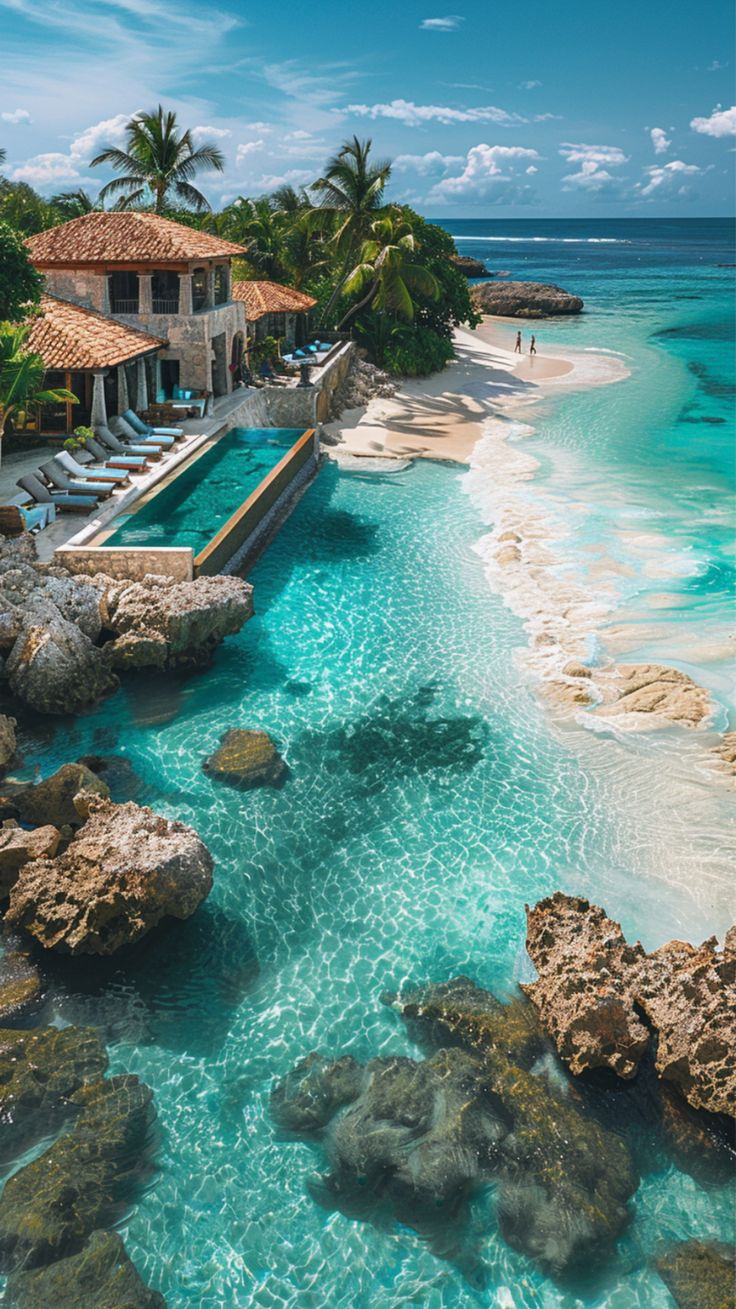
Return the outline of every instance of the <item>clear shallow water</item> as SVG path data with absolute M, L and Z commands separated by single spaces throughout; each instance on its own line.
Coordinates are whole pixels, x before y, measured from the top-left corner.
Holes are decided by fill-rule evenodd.
M 190 546 L 197 554 L 284 455 L 302 432 L 298 429 L 236 429 L 224 436 L 135 512 L 121 516 L 120 524 L 104 544 L 115 546 L 165 545 Z
M 461 470 L 426 463 L 380 477 L 324 469 L 254 573 L 257 616 L 221 648 L 210 671 L 191 680 L 130 678 L 122 691 L 86 718 L 24 732 L 27 769 L 48 770 L 82 753 L 123 753 L 142 780 L 136 799 L 195 825 L 216 856 L 216 888 L 195 919 L 155 935 L 123 969 L 57 968 L 51 1010 L 57 1021 L 95 1021 L 109 1042 L 113 1069 L 136 1072 L 154 1088 L 163 1134 L 159 1174 L 123 1229 L 129 1251 L 172 1306 L 350 1307 L 422 1305 L 432 1309 L 545 1308 L 671 1309 L 672 1300 L 646 1259 L 664 1238 L 730 1236 L 733 1192 L 723 1185 L 704 1187 L 655 1152 L 635 1198 L 632 1224 L 597 1284 L 566 1292 L 503 1244 L 495 1231 L 492 1188 L 472 1200 L 461 1262 L 444 1262 L 412 1231 L 389 1224 L 381 1229 L 317 1207 L 305 1184 L 323 1165 L 318 1147 L 279 1140 L 267 1114 L 270 1085 L 311 1048 L 365 1058 L 392 1052 L 418 1054 L 397 1018 L 378 1001 L 384 989 L 465 972 L 503 996 L 526 975 L 523 904 L 559 888 L 591 895 L 650 949 L 673 936 L 700 939 L 729 925 L 731 903 L 726 799 L 697 778 L 685 748 L 556 730 L 519 675 L 515 657 L 525 640 L 519 620 L 490 588 L 476 546 L 487 528 L 485 511 Z M 635 434 L 622 431 L 606 406 L 629 382 L 544 405 L 560 448 L 576 456 L 587 446 L 593 468 L 617 469 L 622 496 Z M 207 778 L 200 766 L 227 726 L 263 726 L 278 739 L 292 772 L 283 790 L 237 793 Z M 598 344 L 600 324 L 591 316 L 578 345 Z M 684 370 L 663 347 L 652 347 L 679 381 Z M 553 442 L 546 439 L 544 473 L 554 467 Z M 631 488 L 648 486 L 641 466 Z

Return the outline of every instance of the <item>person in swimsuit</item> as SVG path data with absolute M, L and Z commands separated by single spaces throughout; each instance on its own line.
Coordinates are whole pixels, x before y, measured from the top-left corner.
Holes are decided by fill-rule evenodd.
M 522 346 L 522 338 L 521 331 L 517 332 L 515 347 L 514 348 L 514 353 L 518 353 L 521 354 Z
M 530 344 L 530 349 L 529 351 L 530 355 L 536 355 L 536 340 L 534 335 L 532 334 Z

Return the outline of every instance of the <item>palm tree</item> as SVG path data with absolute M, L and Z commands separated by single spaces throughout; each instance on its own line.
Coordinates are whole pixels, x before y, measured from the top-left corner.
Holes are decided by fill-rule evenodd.
M 4 163 L 7 156 L 7 153 L 5 148 L 0 147 L 0 164 Z
M 417 243 L 409 225 L 397 215 L 386 215 L 373 221 L 370 236 L 362 245 L 359 262 L 341 283 L 339 290 L 341 294 L 360 294 L 361 298 L 344 316 L 338 326 L 340 330 L 362 310 L 370 307 L 409 322 L 414 318 L 413 291 L 434 300 L 439 297 L 439 285 L 436 278 L 427 268 L 416 261 Z
M 10 418 L 17 412 L 26 410 L 34 405 L 67 401 L 77 404 L 77 397 L 64 388 L 43 389 L 45 365 L 41 356 L 25 348 L 32 324 L 13 325 L 5 323 L 0 326 L 0 439 Z
M 391 173 L 391 162 L 386 160 L 370 161 L 371 139 L 362 140 L 353 135 L 328 162 L 323 176 L 313 183 L 310 190 L 319 200 L 319 207 L 330 214 L 336 223 L 333 240 L 341 260 L 341 270 L 337 285 L 323 312 L 323 318 L 329 314 L 340 292 L 341 285 L 357 249 L 369 234 L 371 223 L 382 206 L 383 193 Z
M 97 200 L 93 200 L 89 193 L 82 188 L 60 193 L 52 197 L 50 203 L 52 207 L 56 209 L 64 221 L 82 216 L 95 211 L 101 208 Z
M 113 147 L 106 148 L 91 161 L 92 166 L 108 164 L 123 174 L 104 185 L 97 198 L 102 202 L 109 196 L 118 197 L 117 207 L 124 208 L 139 203 L 152 193 L 155 213 L 161 213 L 168 207 L 172 193 L 175 200 L 198 211 L 209 209 L 209 203 L 201 192 L 192 184 L 192 180 L 201 169 L 212 169 L 222 173 L 225 161 L 221 149 L 210 143 L 204 143 L 195 149 L 189 129 L 180 133 L 175 112 L 166 112 L 160 104 L 156 110 L 134 116 L 126 126 L 126 151 Z

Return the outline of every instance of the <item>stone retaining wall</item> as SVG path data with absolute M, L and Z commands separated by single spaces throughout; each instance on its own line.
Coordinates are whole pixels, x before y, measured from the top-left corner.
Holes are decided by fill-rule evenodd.
M 84 574 L 92 576 L 99 572 L 115 578 L 133 581 L 138 581 L 148 574 L 171 577 L 177 582 L 192 580 L 194 574 L 191 548 L 171 547 L 110 547 L 104 545 L 97 547 L 87 546 L 60 548 L 55 551 L 55 561 L 73 573 Z

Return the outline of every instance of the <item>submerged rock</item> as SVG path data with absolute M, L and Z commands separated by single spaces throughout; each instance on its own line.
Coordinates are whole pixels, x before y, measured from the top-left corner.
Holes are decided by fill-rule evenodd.
M 45 1268 L 19 1272 L 9 1278 L 2 1305 L 10 1309 L 123 1309 L 165 1309 L 164 1297 L 147 1287 L 127 1254 L 122 1240 L 116 1232 L 95 1231 L 80 1252 L 60 1260 Z
M 288 774 L 288 769 L 271 737 L 264 731 L 252 729 L 230 729 L 224 735 L 218 748 L 203 764 L 204 771 L 209 775 L 245 788 L 263 785 L 277 787 L 282 784 Z
M 732 1309 L 736 1301 L 734 1282 L 734 1262 L 736 1255 L 734 1248 L 712 1242 L 690 1241 L 673 1246 L 659 1255 L 655 1261 L 655 1267 L 668 1288 L 678 1309 Z
M 450 1040 L 461 1044 L 481 1055 L 491 1050 L 498 1050 L 526 1068 L 541 1052 L 545 1044 L 533 1005 L 519 998 L 503 1005 L 489 992 L 475 986 L 470 978 L 458 976 L 445 983 L 433 984 L 396 994 L 388 993 L 382 997 L 383 1002 L 395 1009 L 412 1025 L 428 1029 L 435 1044 L 443 1044 Z
M 9 820 L 13 824 L 0 828 L 0 899 L 6 899 L 15 884 L 19 871 L 23 865 L 35 859 L 55 855 L 61 840 L 61 834 L 54 825 L 46 825 L 30 831 L 20 827 L 13 820 Z
M 47 1128 L 49 1120 L 56 1112 L 69 1106 L 72 1097 L 85 1083 L 98 1081 L 107 1069 L 107 1056 L 93 1028 L 37 1028 L 29 1031 L 8 1029 L 0 1030 L 0 1123 L 5 1131 L 17 1136 L 40 1122 Z
M 172 822 L 131 802 L 119 806 L 106 799 L 83 797 L 85 822 L 63 854 L 54 859 L 38 859 L 23 866 L 11 894 L 7 922 L 30 932 L 43 947 L 73 954 L 109 954 L 140 939 L 164 917 L 188 918 L 211 890 L 213 861 L 209 852 L 194 830 L 179 822 Z
M 15 753 L 16 747 L 16 739 L 15 735 L 16 719 L 0 713 L 0 769 L 4 769 L 12 759 Z
M 581 312 L 584 306 L 582 299 L 552 284 L 520 281 L 509 281 L 501 283 L 486 282 L 471 288 L 471 299 L 476 309 L 484 314 L 528 318 L 544 317 L 548 315 L 575 314 Z
M 38 1005 L 42 994 L 42 984 L 39 969 L 20 951 L 9 951 L 0 958 L 0 1024 L 15 1023 L 27 1018 Z
M 46 1151 L 10 1177 L 0 1197 L 0 1265 L 6 1270 L 36 1268 L 78 1251 L 94 1231 L 117 1221 L 127 1209 L 133 1191 L 147 1169 L 147 1151 L 154 1114 L 150 1089 L 133 1076 L 121 1076 L 80 1088 L 70 1099 L 82 1110 L 73 1128 Z
M 70 763 L 61 766 L 55 773 L 40 782 L 18 791 L 14 798 L 21 821 L 31 824 L 52 824 L 59 827 L 69 824 L 77 826 L 81 823 L 80 815 L 73 802 L 76 795 L 82 792 L 106 798 L 110 795 L 109 789 L 101 779 L 82 763 Z
M 214 649 L 226 636 L 237 633 L 253 613 L 252 586 L 240 578 L 217 575 L 174 584 L 168 579 L 149 577 L 140 582 L 110 584 L 106 597 L 106 622 L 117 638 L 108 648 L 107 653 L 114 667 L 169 667 L 181 664 L 200 665 L 208 661 Z
M 732 929 L 721 952 L 714 937 L 697 948 L 675 940 L 647 955 L 639 943 L 627 944 L 619 925 L 608 918 L 603 910 L 584 899 L 558 893 L 527 910 L 527 948 L 540 980 L 523 987 L 536 1007 L 542 1023 L 573 1072 L 606 1066 L 622 1077 L 632 1077 L 650 1043 L 652 1029 L 657 1034 L 655 1060 L 658 1075 L 672 1082 L 695 1108 L 732 1115 L 736 1114 L 736 932 Z
M 306 1133 L 317 1132 L 326 1125 L 339 1109 L 357 1099 L 365 1079 L 363 1067 L 350 1055 L 330 1061 L 317 1052 L 313 1052 L 300 1061 L 281 1083 L 274 1088 L 270 1101 L 271 1114 L 278 1125 L 293 1132 Z
M 690 728 L 699 726 L 713 711 L 708 691 L 697 684 L 686 674 L 671 666 L 648 664 L 620 664 L 607 671 L 596 670 L 596 684 L 603 693 L 605 701 L 594 710 L 597 716 L 610 718 L 625 714 L 635 714 L 643 724 L 655 727 L 672 722 Z

